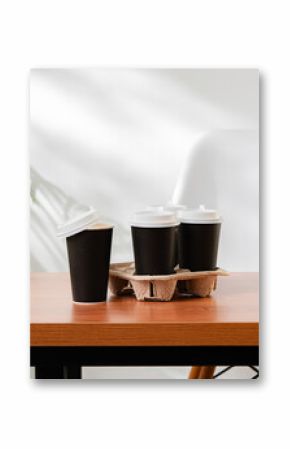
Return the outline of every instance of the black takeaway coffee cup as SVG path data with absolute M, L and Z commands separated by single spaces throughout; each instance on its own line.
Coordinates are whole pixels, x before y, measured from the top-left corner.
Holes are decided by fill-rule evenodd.
M 179 213 L 180 226 L 179 229 L 179 262 L 180 268 L 188 269 L 192 271 L 209 271 L 217 269 L 217 260 L 218 248 L 221 224 L 221 218 L 215 210 L 206 209 L 202 204 L 198 209 L 188 209 Z
M 68 222 L 59 228 L 58 236 L 67 238 L 66 239 L 73 299 L 75 302 L 90 303 L 106 301 L 107 295 L 112 234 L 113 226 L 100 223 L 97 214 L 92 208 L 91 210 L 75 219 Z
M 177 218 L 178 221 L 179 219 L 179 214 L 186 209 L 186 205 L 176 204 L 169 202 L 168 204 L 164 206 L 164 210 L 168 212 L 171 212 L 175 214 Z M 176 227 L 175 238 L 175 265 L 178 265 L 179 263 L 179 252 L 178 248 L 179 242 L 179 227 L 180 226 Z
M 163 211 L 142 211 L 136 213 L 131 224 L 131 228 L 135 265 L 135 274 L 140 275 L 164 275 L 174 273 L 175 261 L 175 244 L 176 230 L 178 223 L 174 213 Z

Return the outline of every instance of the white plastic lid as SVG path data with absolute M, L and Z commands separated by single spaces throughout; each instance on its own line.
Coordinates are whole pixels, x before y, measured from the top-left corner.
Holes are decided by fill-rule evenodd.
M 135 213 L 131 222 L 132 226 L 148 228 L 154 228 L 167 227 L 176 226 L 179 224 L 174 213 L 163 211 L 148 211 L 140 211 Z
M 58 226 L 58 230 L 57 235 L 59 237 L 67 237 L 71 236 L 91 227 L 99 222 L 99 217 L 96 211 L 92 207 L 88 211 L 70 220 L 63 224 Z M 111 225 L 105 225 L 106 229 L 112 227 Z M 102 229 L 104 227 L 102 224 Z
M 201 224 L 214 223 L 221 223 L 222 219 L 219 215 L 217 211 L 212 209 L 206 209 L 204 205 L 200 205 L 198 209 L 184 209 L 186 210 L 180 212 L 179 215 L 179 219 L 181 223 Z

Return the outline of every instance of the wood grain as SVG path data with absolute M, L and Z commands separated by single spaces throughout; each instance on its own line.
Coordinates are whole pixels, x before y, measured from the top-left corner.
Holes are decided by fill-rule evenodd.
M 72 302 L 69 277 L 68 273 L 33 273 L 31 277 L 31 346 L 181 346 L 210 345 L 258 345 L 258 273 L 233 273 L 228 277 L 220 278 L 217 289 L 210 298 L 180 299 L 162 303 L 140 302 L 133 297 L 112 297 L 105 303 L 89 304 L 77 304 Z

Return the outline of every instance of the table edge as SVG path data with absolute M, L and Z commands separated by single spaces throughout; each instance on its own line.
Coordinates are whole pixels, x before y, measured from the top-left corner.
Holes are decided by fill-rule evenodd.
M 30 328 L 30 334 L 31 346 L 127 346 L 238 346 L 255 346 L 259 344 L 259 322 L 235 323 L 152 323 L 144 325 L 144 323 L 128 323 L 124 324 L 110 323 L 104 323 L 96 325 L 85 323 L 31 323 Z

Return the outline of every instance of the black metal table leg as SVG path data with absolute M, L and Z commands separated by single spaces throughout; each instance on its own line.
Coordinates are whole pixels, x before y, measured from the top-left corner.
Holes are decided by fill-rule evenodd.
M 77 365 L 66 365 L 63 367 L 64 373 L 64 378 L 67 379 L 80 379 L 82 378 L 81 373 L 81 366 Z
M 55 365 L 52 364 L 48 365 L 35 365 L 35 378 L 38 379 L 81 379 L 81 366 L 77 365 Z
M 36 365 L 35 368 L 35 378 L 38 379 L 63 379 L 64 377 L 64 373 L 63 366 L 61 365 L 56 365 L 50 364 L 48 365 Z

